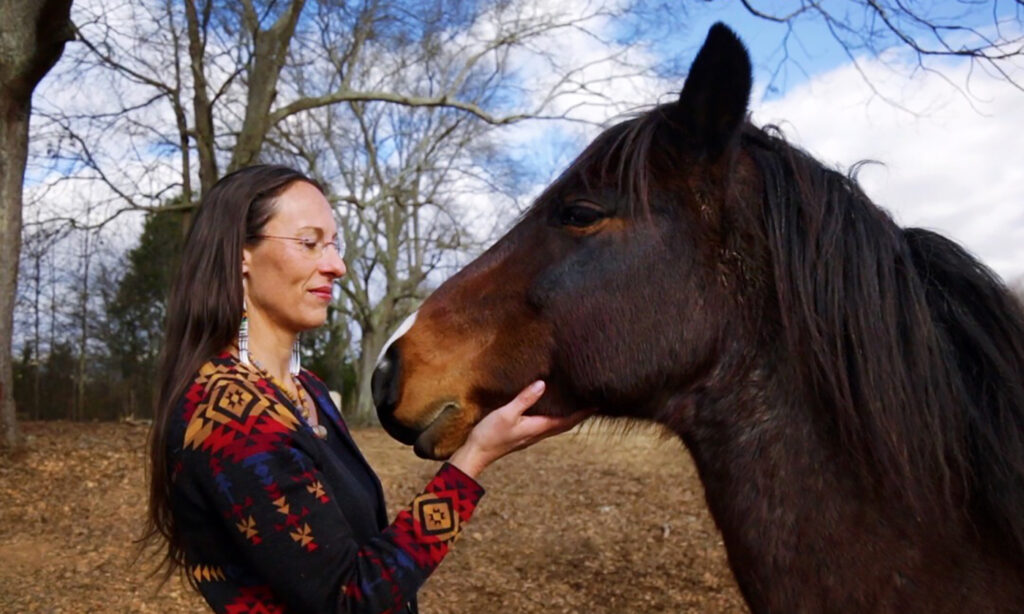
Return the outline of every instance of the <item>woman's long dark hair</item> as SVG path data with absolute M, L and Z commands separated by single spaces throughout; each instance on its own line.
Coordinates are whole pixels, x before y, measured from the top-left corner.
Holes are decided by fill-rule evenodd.
M 303 181 L 322 189 L 318 184 L 301 173 L 288 167 L 272 165 L 257 165 L 230 173 L 217 182 L 204 197 L 192 221 L 169 297 L 164 345 L 161 356 L 154 421 L 149 436 L 149 491 L 148 512 L 141 545 L 164 551 L 158 571 L 163 568 L 165 580 L 184 565 L 184 552 L 181 537 L 171 512 L 171 483 L 168 465 L 169 426 L 181 396 L 202 365 L 235 340 L 243 309 L 242 251 L 249 238 L 259 234 L 275 212 L 276 197 L 294 182 Z

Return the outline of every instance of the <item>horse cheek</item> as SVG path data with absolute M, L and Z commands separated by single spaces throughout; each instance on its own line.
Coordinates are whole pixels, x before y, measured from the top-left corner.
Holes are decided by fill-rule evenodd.
M 595 239 L 538 278 L 535 295 L 541 300 L 543 312 L 550 323 L 555 347 L 554 365 L 579 402 L 605 407 L 630 403 L 643 396 L 645 386 L 635 386 L 638 381 L 649 383 L 656 379 L 650 370 L 659 363 L 654 355 L 666 355 L 666 332 L 658 318 L 663 303 L 666 286 L 662 281 L 667 264 L 654 228 L 636 229 L 637 234 L 654 235 Z

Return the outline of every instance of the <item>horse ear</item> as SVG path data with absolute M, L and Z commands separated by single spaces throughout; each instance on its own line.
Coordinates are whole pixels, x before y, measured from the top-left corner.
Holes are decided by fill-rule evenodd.
M 749 55 L 745 47 L 733 31 L 721 23 L 716 23 L 710 29 L 706 39 L 691 68 L 678 101 L 671 112 L 675 123 L 680 124 L 690 138 L 696 141 L 704 153 L 713 159 L 721 154 L 745 118 L 752 84 L 752 71 Z

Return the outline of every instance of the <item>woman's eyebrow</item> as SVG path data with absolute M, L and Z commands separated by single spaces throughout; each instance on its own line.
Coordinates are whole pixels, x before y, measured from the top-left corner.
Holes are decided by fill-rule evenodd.
M 298 228 L 295 232 L 312 231 L 322 235 L 326 234 L 323 228 L 318 226 L 306 225 L 308 226 L 303 226 Z
M 317 226 L 311 226 L 307 225 L 299 228 L 294 232 L 299 233 L 306 231 L 312 231 L 316 233 L 320 237 L 327 236 L 327 232 L 321 227 Z M 330 236 L 332 239 L 339 236 L 340 232 L 337 230 L 332 234 Z

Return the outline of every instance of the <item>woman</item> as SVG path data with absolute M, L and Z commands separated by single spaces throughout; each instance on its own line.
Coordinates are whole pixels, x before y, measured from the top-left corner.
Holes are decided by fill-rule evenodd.
M 335 281 L 345 273 L 333 213 L 320 187 L 302 174 L 281 166 L 255 166 L 227 175 L 212 188 L 195 215 L 170 299 L 156 418 L 150 441 L 151 471 L 148 538 L 163 545 L 168 573 L 180 568 L 216 612 L 415 612 L 415 593 L 446 553 L 484 492 L 474 479 L 495 459 L 578 424 L 584 414 L 561 419 L 522 415 L 543 393 L 543 382 L 535 382 L 504 407 L 489 414 L 414 501 L 388 526 L 380 482 L 354 444 L 322 381 L 299 367 L 295 343 L 300 332 L 323 324 Z

